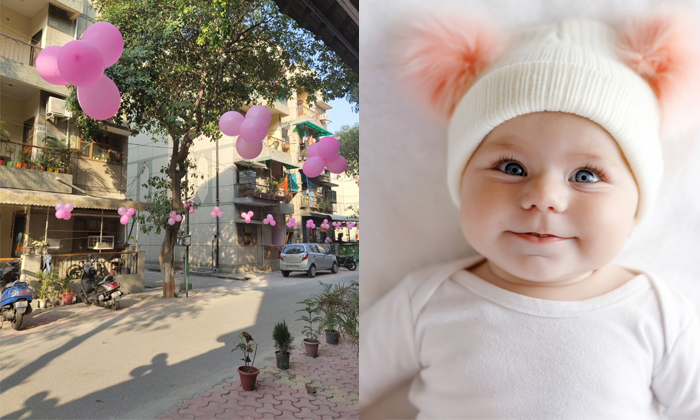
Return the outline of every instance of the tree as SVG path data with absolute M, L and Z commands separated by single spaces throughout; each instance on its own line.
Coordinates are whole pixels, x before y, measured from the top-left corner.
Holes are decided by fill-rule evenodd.
M 346 158 L 348 165 L 346 172 L 348 176 L 355 178 L 359 177 L 359 123 L 356 123 L 352 126 L 343 125 L 340 130 L 333 135 L 340 140 L 340 149 L 339 154 Z
M 193 143 L 203 138 L 212 141 L 220 137 L 218 120 L 224 112 L 278 97 L 290 97 L 293 91 L 303 89 L 309 93 L 309 102 L 316 100 L 315 92 L 321 92 L 326 99 L 345 97 L 358 82 L 358 76 L 349 70 L 332 51 L 301 29 L 269 0 L 94 0 L 92 4 L 102 20 L 110 22 L 120 29 L 125 41 L 125 50 L 119 61 L 105 72 L 115 81 L 122 94 L 122 106 L 117 117 L 126 117 L 132 129 L 150 133 L 155 137 L 165 138 L 172 148 L 170 161 L 159 176 L 148 181 L 154 190 L 154 205 L 147 216 L 140 216 L 145 233 L 165 231 L 159 258 L 163 281 L 164 297 L 174 297 L 173 252 L 181 221 L 169 226 L 165 221 L 170 210 L 184 215 L 183 194 L 187 187 L 184 178 L 191 168 L 188 158 Z

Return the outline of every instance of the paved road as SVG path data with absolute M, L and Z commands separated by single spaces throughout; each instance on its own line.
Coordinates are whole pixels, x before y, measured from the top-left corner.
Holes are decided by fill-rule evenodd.
M 189 299 L 162 300 L 160 289 L 125 297 L 122 310 L 116 311 L 80 304 L 34 312 L 26 321 L 26 330 L 15 332 L 7 322 L 0 334 L 0 418 L 152 418 L 196 394 L 205 392 L 229 378 L 235 378 L 240 355 L 230 350 L 238 343 L 238 334 L 245 329 L 251 333 L 259 345 L 256 365 L 274 363 L 274 350 L 271 336 L 274 323 L 285 319 L 296 338 L 294 343 L 301 344 L 301 323 L 294 311 L 300 307 L 295 303 L 320 291 L 319 281 L 333 283 L 359 280 L 359 270 L 352 272 L 342 269 L 338 274 L 320 273 L 314 280 L 298 273 L 284 279 L 278 272 L 244 281 L 213 278 L 190 277 L 195 286 Z

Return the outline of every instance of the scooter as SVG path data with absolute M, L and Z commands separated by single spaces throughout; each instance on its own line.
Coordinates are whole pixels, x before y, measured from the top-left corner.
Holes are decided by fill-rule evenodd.
M 20 265 L 16 258 L 13 262 L 0 269 L 0 286 L 2 290 L 2 294 L 0 300 L 0 329 L 4 321 L 10 321 L 13 329 L 18 330 L 21 328 L 22 322 L 25 315 L 29 315 L 32 311 L 31 303 L 32 299 L 32 290 L 27 283 L 19 280 Z
M 346 268 L 351 271 L 354 271 L 357 267 L 357 265 L 352 254 L 347 256 L 337 256 L 336 259 L 339 265 Z
M 111 273 L 98 282 L 97 273 L 94 261 L 91 255 L 87 255 L 87 260 L 83 265 L 82 269 L 81 288 L 80 295 L 83 302 L 89 305 L 94 303 L 98 306 L 110 307 L 114 310 L 118 310 L 120 306 L 120 301 L 123 294 L 120 290 L 120 284 Z

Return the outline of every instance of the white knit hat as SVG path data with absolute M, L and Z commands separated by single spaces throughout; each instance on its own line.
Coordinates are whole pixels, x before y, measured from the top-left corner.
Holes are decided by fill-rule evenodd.
M 457 207 L 461 205 L 460 193 L 463 171 L 473 153 L 489 132 L 504 122 L 521 115 L 545 111 L 571 113 L 588 119 L 605 128 L 618 143 L 633 173 L 639 190 L 638 222 L 647 217 L 655 201 L 662 177 L 663 167 L 659 131 L 661 112 L 669 108 L 662 100 L 662 92 L 668 96 L 669 86 L 662 84 L 669 78 L 659 70 L 665 68 L 658 58 L 678 60 L 688 55 L 687 46 L 679 47 L 677 38 L 670 38 L 667 33 L 676 27 L 671 20 L 654 21 L 646 26 L 633 26 L 621 35 L 605 23 L 587 19 L 570 19 L 541 25 L 513 37 L 506 51 L 498 33 L 484 25 L 473 22 L 468 25 L 451 16 L 438 22 L 416 27 L 418 35 L 406 49 L 403 75 L 408 82 L 417 85 L 434 108 L 449 117 L 447 182 L 450 195 Z

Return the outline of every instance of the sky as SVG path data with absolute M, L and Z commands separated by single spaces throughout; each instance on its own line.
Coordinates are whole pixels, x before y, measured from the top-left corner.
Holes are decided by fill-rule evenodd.
M 328 130 L 334 133 L 341 129 L 342 125 L 347 125 L 351 126 L 359 121 L 359 113 L 353 113 L 350 103 L 343 99 L 337 99 L 329 102 L 329 103 L 333 108 L 326 111 L 331 121 L 328 123 Z

